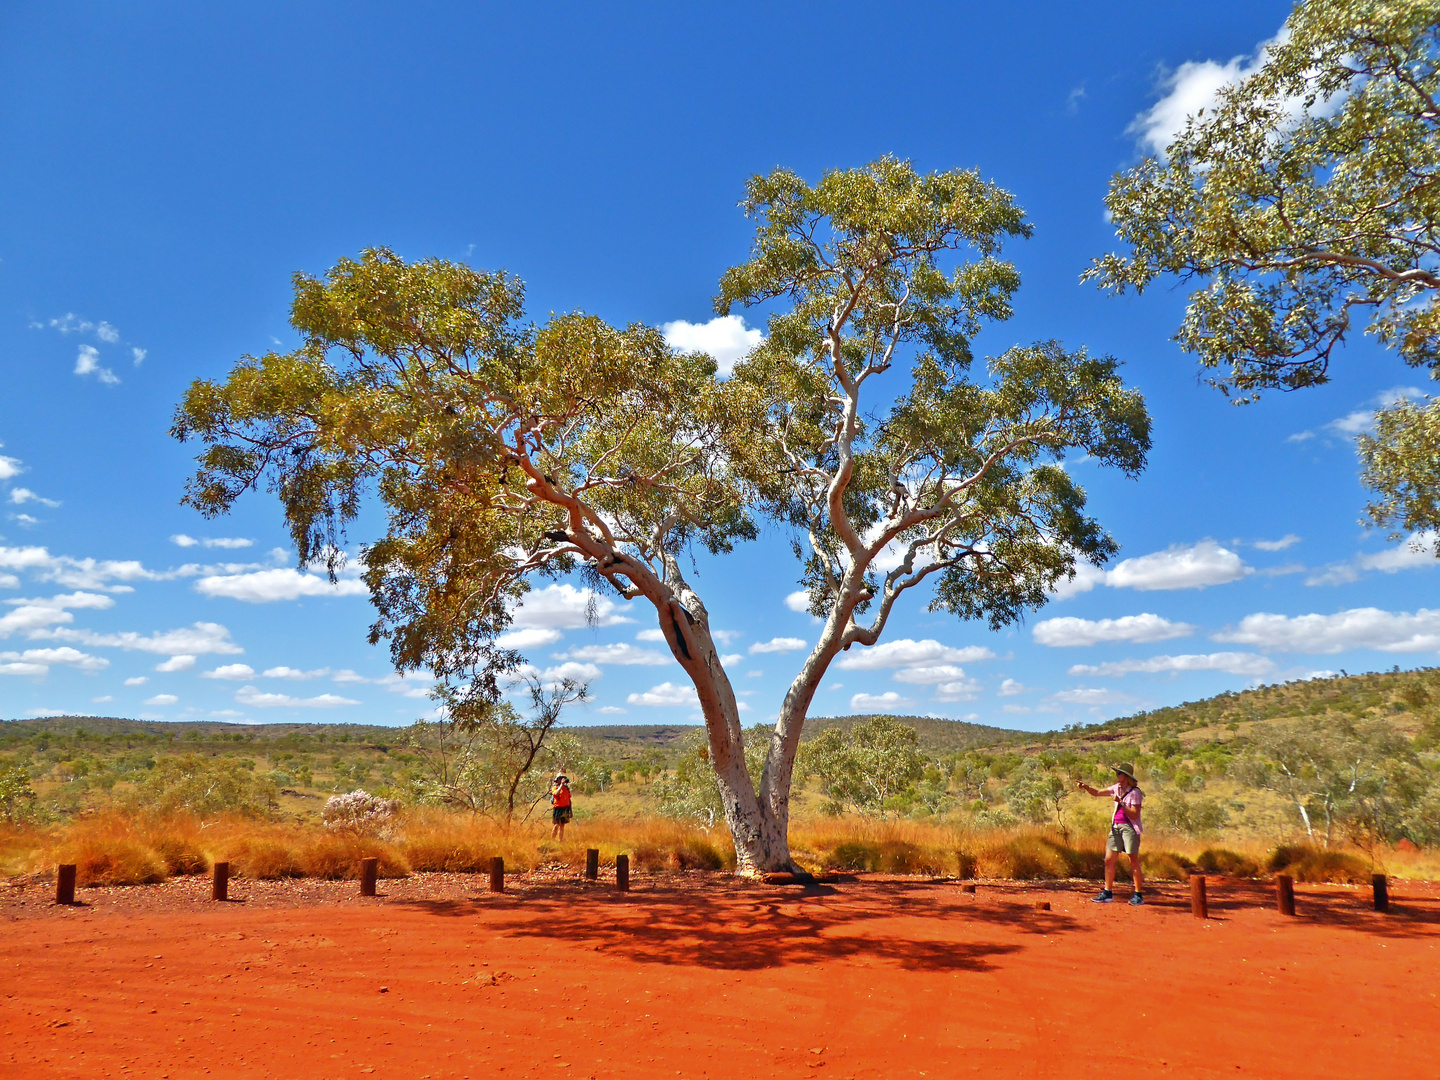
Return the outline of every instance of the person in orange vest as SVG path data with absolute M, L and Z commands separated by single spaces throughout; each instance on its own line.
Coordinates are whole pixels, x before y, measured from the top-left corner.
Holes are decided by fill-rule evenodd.
M 562 772 L 557 774 L 551 786 L 550 792 L 552 807 L 552 839 L 563 840 L 565 825 L 573 818 L 572 797 L 567 776 Z

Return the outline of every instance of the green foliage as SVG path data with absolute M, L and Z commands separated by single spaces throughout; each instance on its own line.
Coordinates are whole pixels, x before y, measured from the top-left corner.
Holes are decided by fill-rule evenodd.
M 160 814 L 184 812 L 207 816 L 228 812 L 252 816 L 269 816 L 276 808 L 278 792 L 269 778 L 257 776 L 240 762 L 228 757 L 206 757 L 192 753 L 160 759 L 138 784 L 132 799 L 136 808 Z
M 17 765 L 0 770 L 0 820 L 13 824 L 29 821 L 35 812 L 36 794 L 31 785 L 28 771 Z
M 1004 790 L 1006 805 L 1010 812 L 1025 821 L 1035 824 L 1059 821 L 1059 806 L 1067 790 L 1061 778 L 1048 771 L 1038 759 L 1030 758 L 1012 774 Z
M 1229 823 L 1229 809 L 1217 799 L 1205 796 L 1190 796 L 1178 791 L 1172 791 L 1156 797 L 1146 811 L 1147 823 L 1152 827 L 1192 837 L 1215 835 Z
M 848 734 L 835 728 L 825 731 L 805 745 L 799 767 L 804 773 L 818 777 L 822 793 L 834 804 L 850 807 L 862 814 L 882 817 L 892 813 L 903 813 L 914 800 L 912 785 L 923 777 L 924 765 L 918 750 L 916 730 L 887 717 L 874 717 L 856 725 Z
M 1436 192 L 1440 174 L 1440 23 L 1433 0 L 1307 0 L 1291 13 L 1286 41 L 1269 46 L 1263 68 L 1239 84 L 1221 90 L 1216 106 L 1192 119 L 1161 159 L 1150 158 L 1113 179 L 1106 202 L 1128 254 L 1103 256 L 1086 274 L 1111 290 L 1142 289 L 1163 274 L 1197 282 L 1176 340 L 1214 372 L 1213 384 L 1247 399 L 1268 388 L 1292 389 L 1325 383 L 1332 352 L 1358 324 L 1414 366 L 1440 371 L 1440 317 L 1435 234 L 1440 215 Z M 1376 435 L 1360 440 L 1365 481 L 1380 497 L 1367 508 L 1374 523 L 1408 529 L 1436 528 L 1440 470 L 1435 467 L 1439 404 L 1407 404 L 1382 412 Z
M 685 740 L 684 749 L 673 770 L 660 775 L 650 787 L 647 793 L 662 815 L 677 820 L 691 821 L 709 830 L 723 819 L 724 810 L 718 778 L 711 765 L 708 740 L 703 733 L 696 733 Z M 759 784 L 769 746 L 770 728 L 760 723 L 747 730 L 744 737 L 744 751 L 747 771 L 753 784 Z

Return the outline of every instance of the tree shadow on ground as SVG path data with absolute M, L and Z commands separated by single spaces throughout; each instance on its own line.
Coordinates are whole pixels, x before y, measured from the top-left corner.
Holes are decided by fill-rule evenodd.
M 487 925 L 511 936 L 562 940 L 641 963 L 662 963 L 741 971 L 851 959 L 886 961 L 912 971 L 991 971 L 994 959 L 1021 951 L 1021 944 L 977 941 L 976 924 L 1039 936 L 1088 931 L 1075 920 L 1058 912 L 1037 910 L 1032 902 L 993 897 L 978 905 L 955 890 L 926 883 L 886 882 L 849 885 L 775 888 L 718 880 L 704 884 L 652 882 L 629 894 L 569 882 L 533 886 L 499 897 L 466 901 L 413 901 L 408 904 L 440 917 L 456 917 L 485 912 Z M 906 928 L 895 927 L 894 920 L 907 920 Z

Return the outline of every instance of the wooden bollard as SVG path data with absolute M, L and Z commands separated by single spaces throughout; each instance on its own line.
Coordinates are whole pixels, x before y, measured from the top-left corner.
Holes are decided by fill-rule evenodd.
M 621 854 L 616 857 L 616 883 L 617 891 L 625 892 L 629 891 L 629 857 L 625 854 Z
M 504 862 L 503 857 L 497 856 L 492 858 L 490 874 L 490 891 L 499 893 L 504 891 Z
M 218 861 L 213 864 L 212 871 L 212 901 L 228 901 L 228 882 L 230 875 L 230 864 L 226 861 Z
M 1386 875 L 1382 874 L 1372 875 L 1373 899 L 1374 910 L 1378 912 L 1387 912 L 1389 908 L 1388 883 Z
M 62 864 L 57 867 L 56 903 L 60 905 L 71 905 L 75 903 L 76 868 L 75 864 Z
M 587 849 L 584 875 L 586 879 L 593 880 L 597 880 L 598 876 L 599 860 L 599 849 Z
M 1048 901 L 1040 901 L 1035 903 L 1035 909 L 1041 911 L 1051 911 L 1051 903 Z
M 1295 907 L 1292 876 L 1281 874 L 1276 877 L 1275 881 L 1277 908 L 1282 915 L 1295 916 Z
M 378 872 L 378 857 L 362 858 L 360 865 L 360 896 L 365 897 L 374 897 L 376 893 L 376 888 Z
M 962 892 L 968 894 L 975 894 L 977 890 L 976 884 L 970 883 L 972 884 L 962 884 L 961 889 Z
M 1208 902 L 1206 888 L 1206 876 L 1197 874 L 1192 874 L 1189 879 L 1190 883 L 1192 915 L 1198 919 L 1204 920 L 1208 919 Z

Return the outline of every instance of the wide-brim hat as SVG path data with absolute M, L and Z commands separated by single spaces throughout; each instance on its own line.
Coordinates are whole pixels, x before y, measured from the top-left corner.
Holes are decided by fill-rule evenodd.
M 1133 765 L 1126 763 L 1120 763 L 1112 766 L 1114 773 L 1127 775 L 1133 782 L 1136 778 Z

